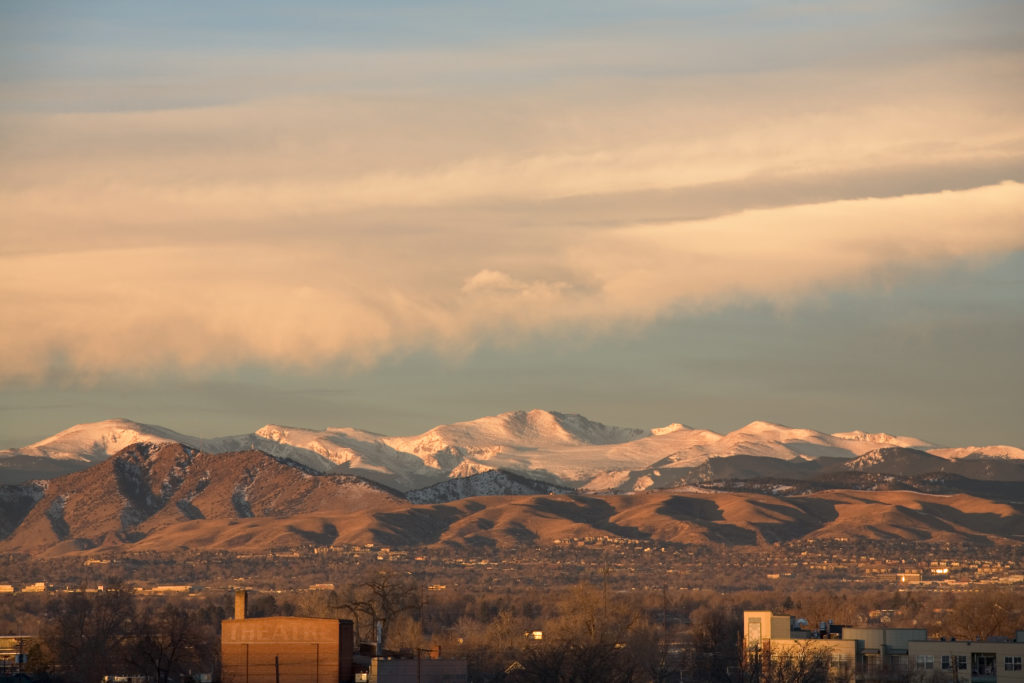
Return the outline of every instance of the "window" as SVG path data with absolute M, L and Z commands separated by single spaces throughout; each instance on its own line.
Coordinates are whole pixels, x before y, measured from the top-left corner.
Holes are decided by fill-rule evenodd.
M 917 668 L 930 670 L 934 668 L 934 655 L 917 655 Z
M 971 658 L 972 675 L 995 676 L 995 669 L 996 653 L 972 653 Z
M 957 663 L 957 669 L 965 671 L 967 670 L 967 655 L 956 655 Z
M 1004 671 L 1022 671 L 1022 656 L 1004 656 Z
M 748 634 L 747 647 L 752 648 L 759 647 L 761 644 L 761 619 L 758 617 L 751 617 L 748 622 Z
M 948 655 L 941 655 L 941 668 L 943 671 L 947 671 L 951 669 L 951 657 Z

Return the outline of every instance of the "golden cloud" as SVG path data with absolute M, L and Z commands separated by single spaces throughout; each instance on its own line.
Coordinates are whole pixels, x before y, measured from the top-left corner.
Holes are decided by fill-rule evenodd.
M 781 303 L 914 270 L 991 257 L 1024 247 L 1024 185 L 992 176 L 1024 160 L 1024 128 L 1019 91 L 1002 87 L 1020 68 L 1015 61 L 979 57 L 978 63 L 916 65 L 884 74 L 869 72 L 724 75 L 633 85 L 631 90 L 529 91 L 489 99 L 425 96 L 296 99 L 184 110 L 8 116 L 0 177 L 0 270 L 0 379 L 41 378 L 58 366 L 81 379 L 105 373 L 263 363 L 311 366 L 333 359 L 368 365 L 388 354 L 423 348 L 458 354 L 486 339 L 507 341 L 566 328 L 599 331 L 646 323 L 659 316 L 752 300 Z M 865 177 L 892 178 L 882 197 L 858 194 Z M 770 187 L 792 190 L 784 200 L 771 196 Z
M 2 372 L 7 379 L 39 377 L 48 371 L 56 353 L 80 378 L 114 371 L 144 371 L 165 366 L 202 367 L 257 362 L 309 366 L 337 357 L 366 365 L 389 353 L 423 347 L 457 353 L 488 337 L 516 337 L 571 326 L 594 329 L 641 323 L 679 309 L 753 300 L 783 302 L 827 289 L 862 284 L 879 272 L 915 269 L 1024 249 L 1024 185 L 1010 182 L 969 190 L 880 199 L 848 200 L 753 211 L 698 221 L 619 227 L 551 252 L 527 244 L 503 258 L 530 264 L 530 269 L 571 274 L 569 279 L 522 281 L 505 272 L 481 267 L 489 260 L 485 239 L 461 247 L 440 243 L 428 250 L 408 251 L 395 239 L 390 259 L 368 259 L 329 243 L 319 250 L 302 244 L 202 245 L 190 247 L 105 249 L 10 255 L 0 258 L 4 323 L 0 344 L 5 350 Z

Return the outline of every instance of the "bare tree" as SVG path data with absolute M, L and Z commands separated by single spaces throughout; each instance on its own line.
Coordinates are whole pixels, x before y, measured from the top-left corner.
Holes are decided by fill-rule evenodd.
M 748 683 L 829 683 L 837 679 L 833 671 L 833 662 L 831 649 L 820 641 L 809 640 L 780 649 L 773 649 L 770 644 L 748 653 L 743 662 L 743 680 Z
M 215 634 L 207 633 L 199 623 L 184 608 L 171 604 L 166 604 L 158 609 L 149 609 L 139 618 L 135 636 L 126 657 L 136 671 L 159 683 L 168 683 L 183 674 L 201 670 L 212 664 L 213 654 L 211 643 L 215 642 Z
M 693 665 L 694 672 L 702 681 L 728 681 L 728 666 L 738 659 L 738 644 L 742 627 L 740 616 L 737 610 L 720 604 L 700 606 L 692 611 L 690 615 L 692 630 L 694 660 Z
M 78 683 L 93 683 L 105 675 L 121 671 L 125 666 L 125 655 L 135 613 L 135 603 L 132 594 L 116 584 L 97 594 L 80 592 L 68 593 L 55 598 L 49 605 L 47 622 L 41 632 L 42 639 L 51 654 L 54 665 L 64 679 Z
M 516 680 L 535 682 L 557 681 L 561 683 L 623 683 L 642 679 L 650 652 L 649 644 L 657 639 L 638 608 L 619 597 L 612 599 L 606 587 L 601 589 L 585 584 L 576 587 L 559 606 L 561 614 L 546 627 L 543 641 L 537 646 L 524 649 L 520 662 L 523 667 L 516 675 Z
M 383 642 L 387 644 L 389 631 L 394 627 L 402 616 L 418 617 L 423 604 L 421 588 L 409 575 L 388 571 L 381 571 L 368 576 L 364 581 L 350 585 L 346 592 L 338 598 L 335 608 L 353 619 L 356 631 L 364 640 L 374 640 L 377 623 L 381 625 Z
M 989 589 L 961 595 L 956 601 L 951 614 L 944 624 L 947 635 L 964 640 L 978 639 L 983 640 L 993 636 L 1011 633 L 1021 626 L 1023 612 L 1020 606 L 1019 596 L 1009 591 Z

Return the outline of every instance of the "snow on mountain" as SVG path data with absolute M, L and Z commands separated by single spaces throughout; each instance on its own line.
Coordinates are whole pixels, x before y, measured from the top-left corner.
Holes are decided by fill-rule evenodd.
M 843 468 L 850 471 L 882 473 L 904 477 L 910 477 L 942 473 L 979 482 L 1024 482 L 1024 459 L 989 457 L 982 455 L 970 455 L 956 459 L 945 458 L 923 450 L 898 447 L 886 447 L 843 463 Z
M 297 459 L 295 453 L 308 454 L 302 463 L 320 472 L 341 472 L 358 475 L 387 485 L 402 489 L 428 485 L 447 477 L 447 472 L 440 472 L 420 458 L 397 450 L 388 445 L 384 436 L 352 428 L 334 428 L 318 431 L 267 424 L 255 433 L 262 440 L 255 447 L 277 457 Z
M 449 448 L 478 449 L 482 443 L 486 449 L 501 447 L 520 449 L 548 448 L 557 446 L 609 445 L 631 441 L 650 433 L 644 430 L 609 426 L 588 420 L 584 416 L 539 410 L 509 412 L 470 421 L 438 426 L 423 434 L 411 437 L 392 437 L 385 439 L 386 443 L 400 451 L 421 454 L 432 454 Z
M 863 472 L 881 472 L 893 474 L 898 473 L 905 476 L 911 476 L 947 470 L 953 464 L 948 460 L 920 450 L 894 446 L 871 451 L 843 464 L 844 468 L 852 471 Z
M 436 427 L 416 436 L 388 436 L 351 428 L 308 429 L 269 424 L 249 434 L 204 439 L 126 420 L 110 420 L 73 427 L 31 446 L 0 452 L 0 464 L 9 463 L 24 467 L 24 461 L 36 458 L 86 463 L 103 459 L 135 443 L 178 443 L 212 454 L 256 449 L 283 460 L 291 460 L 315 472 L 356 475 L 402 491 L 424 488 L 448 480 L 499 470 L 558 486 L 593 490 L 641 490 L 670 486 L 681 478 L 683 469 L 702 466 L 711 459 L 762 458 L 793 462 L 823 458 L 851 459 L 884 449 L 915 447 L 934 456 L 955 460 L 995 458 L 1024 460 L 1024 450 L 1007 446 L 952 449 L 927 447 L 932 445 L 910 437 L 856 431 L 830 434 L 757 420 L 726 434 L 674 424 L 649 430 L 609 426 L 578 415 L 539 410 L 510 412 Z
M 859 471 L 872 468 L 885 462 L 885 458 L 882 450 L 876 450 L 863 455 L 844 463 L 844 467 L 852 470 Z
M 840 439 L 870 442 L 873 444 L 884 444 L 900 447 L 922 449 L 926 450 L 935 447 L 935 445 L 913 437 L 891 435 L 883 432 L 879 433 L 869 433 L 859 430 L 854 430 L 849 432 L 833 433 L 832 436 Z
M 806 429 L 795 429 L 769 422 L 755 421 L 725 435 L 717 447 L 715 455 L 721 457 L 735 455 L 750 455 L 791 460 L 799 455 L 836 455 L 834 445 L 826 434 Z M 841 455 L 848 455 L 848 449 L 839 449 L 845 452 Z
M 1024 449 L 1005 445 L 977 447 L 973 446 L 954 448 L 929 448 L 928 453 L 952 460 L 957 460 L 971 458 L 992 458 L 1012 460 L 1024 460 Z
M 803 459 L 832 458 L 850 459 L 889 446 L 891 439 L 904 439 L 908 442 L 920 442 L 915 439 L 877 435 L 890 439 L 876 442 L 870 439 L 875 435 L 864 433 L 828 434 L 807 429 L 800 429 L 763 421 L 756 421 L 723 435 L 709 430 L 692 429 L 674 424 L 671 430 L 652 430 L 652 436 L 616 447 L 620 451 L 629 449 L 638 455 L 664 454 L 661 459 L 651 459 L 649 466 L 606 470 L 582 486 L 588 490 L 622 490 L 624 486 L 635 491 L 671 486 L 678 479 L 677 470 L 700 466 L 714 458 L 720 459 L 741 456 L 764 457 L 787 461 Z
M 811 457 L 847 457 L 856 456 L 885 445 L 861 439 L 848 439 L 808 429 L 794 428 L 769 422 L 755 421 L 727 435 L 724 440 L 728 447 L 728 451 L 719 455 L 757 455 L 790 459 L 798 456 Z
M 493 471 L 498 471 L 485 464 L 470 461 L 466 461 L 453 468 L 449 473 L 449 477 L 453 479 L 464 478 Z
M 470 476 L 446 480 L 432 486 L 407 492 L 406 496 L 409 501 L 419 504 L 444 503 L 464 498 L 488 495 L 535 495 L 572 493 L 570 489 L 541 482 L 498 470 L 491 470 Z
M 628 447 L 638 439 L 650 433 L 645 430 L 608 426 L 577 415 L 539 410 L 510 412 L 470 421 L 439 426 L 417 436 L 384 438 L 384 442 L 396 450 L 420 457 L 426 465 L 442 470 L 465 469 L 470 462 L 479 468 L 508 470 L 565 486 L 579 486 L 601 471 L 610 467 L 630 467 L 648 460 L 650 456 L 645 453 L 638 458 Z
M 660 467 L 689 467 L 701 464 L 711 457 L 725 458 L 738 455 L 768 457 L 786 460 L 803 457 L 809 458 L 832 457 L 851 458 L 887 445 L 862 439 L 850 439 L 806 429 L 798 429 L 763 421 L 756 421 L 723 435 L 707 430 L 691 429 L 683 427 L 657 437 L 660 444 L 672 444 L 673 451 L 664 462 L 653 463 Z
M 655 436 L 659 436 L 682 430 L 688 430 L 692 428 L 680 423 L 673 423 L 664 427 L 656 428 L 651 429 L 651 434 Z
M 52 436 L 25 447 L 0 451 L 0 458 L 18 455 L 93 462 L 103 460 L 126 447 L 139 443 L 181 443 L 192 446 L 198 439 L 162 427 L 138 423 L 123 419 L 111 419 L 98 422 L 75 425 Z

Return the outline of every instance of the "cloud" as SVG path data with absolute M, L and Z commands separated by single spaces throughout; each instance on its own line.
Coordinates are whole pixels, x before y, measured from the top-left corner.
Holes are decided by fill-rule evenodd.
M 1024 247 L 1024 185 L 1010 182 L 958 192 L 945 192 L 880 199 L 847 200 L 743 212 L 708 220 L 632 227 L 607 233 L 598 241 L 575 249 L 569 258 L 579 267 L 601 281 L 606 306 L 625 309 L 630 301 L 637 316 L 653 316 L 668 308 L 699 308 L 753 300 L 786 302 L 824 290 L 862 285 L 873 280 L 893 284 L 913 270 L 1010 252 Z
M 485 293 L 501 295 L 515 295 L 521 299 L 526 299 L 555 296 L 568 284 L 563 282 L 553 282 L 537 281 L 529 283 L 514 279 L 506 272 L 484 269 L 479 271 L 467 279 L 461 289 L 462 294 L 478 295 Z
M 528 287 L 526 284 L 515 280 L 506 273 L 487 269 L 483 269 L 467 279 L 461 290 L 464 293 L 469 293 L 485 291 L 508 292 L 522 292 Z
M 99 227 L 100 238 L 168 223 L 231 222 L 341 215 L 370 210 L 550 201 L 562 198 L 673 189 L 772 178 L 799 180 L 829 174 L 840 183 L 844 174 L 924 166 L 969 167 L 1024 158 L 1024 126 L 1017 115 L 1024 98 L 1008 85 L 1021 77 L 1019 56 L 983 56 L 899 67 L 883 73 L 873 70 L 792 71 L 591 83 L 558 90 L 537 86 L 509 93 L 485 94 L 416 92 L 408 95 L 306 96 L 188 109 L 121 112 L 6 116 L 0 183 L 6 224 L 64 237 L 84 224 Z M 732 209 L 750 208 L 739 191 Z
M 600 81 L 569 88 L 529 85 L 508 94 L 429 93 L 304 96 L 199 108 L 125 112 L 4 115 L 0 175 L 0 320 L 0 380 L 35 380 L 56 373 L 81 381 L 111 373 L 265 364 L 313 367 L 332 360 L 367 366 L 387 356 L 422 349 L 457 355 L 488 339 L 513 344 L 528 336 L 563 331 L 599 333 L 640 326 L 660 317 L 747 301 L 790 302 L 830 290 L 898 280 L 903 273 L 991 257 L 1024 248 L 1023 185 L 993 182 L 1024 170 L 1024 127 L 1020 91 L 1004 85 L 1020 75 L 1020 60 L 984 54 L 887 70 L 791 71 L 665 77 L 619 84 Z M 882 188 L 884 196 L 863 196 L 862 187 Z
M 570 327 L 597 330 L 640 324 L 674 311 L 752 300 L 783 302 L 829 289 L 861 285 L 879 274 L 899 278 L 899 272 L 1024 249 L 1024 184 L 1007 183 L 964 191 L 826 203 L 746 212 L 707 220 L 621 227 L 550 253 L 525 244 L 513 257 L 533 269 L 570 274 L 569 280 L 525 280 L 481 265 L 489 260 L 484 244 L 438 245 L 426 251 L 404 253 L 398 244 L 390 260 L 364 259 L 362 253 L 346 253 L 333 244 L 320 249 L 288 244 L 109 249 L 7 256 L 0 259 L 5 278 L 0 288 L 4 320 L 0 344 L 5 350 L 2 372 L 5 379 L 42 377 L 60 357 L 74 376 L 86 379 L 111 372 L 142 372 L 169 367 L 199 368 L 256 362 L 310 367 L 338 357 L 355 364 L 371 364 L 388 354 L 426 347 L 442 353 L 462 352 L 486 338 L 508 339 Z

